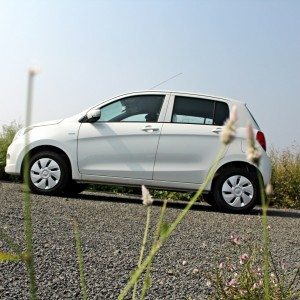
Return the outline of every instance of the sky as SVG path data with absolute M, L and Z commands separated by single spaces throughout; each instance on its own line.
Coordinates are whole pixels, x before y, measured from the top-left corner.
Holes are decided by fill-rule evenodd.
M 34 80 L 33 123 L 71 116 L 110 97 L 127 92 L 145 90 L 177 74 L 183 73 L 156 89 L 194 92 L 222 96 L 246 102 L 266 136 L 268 145 L 278 148 L 284 148 L 300 142 L 300 1 L 253 0 L 215 1 L 128 0 L 72 0 L 32 1 L 0 0 L 0 126 L 14 121 L 24 124 L 28 66 L 37 65 L 42 71 Z

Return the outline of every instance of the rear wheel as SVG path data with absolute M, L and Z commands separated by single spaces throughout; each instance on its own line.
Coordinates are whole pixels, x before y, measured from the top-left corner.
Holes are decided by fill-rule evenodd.
M 218 208 L 222 210 L 234 212 L 248 212 L 254 207 L 258 200 L 259 196 L 259 187 L 257 175 L 255 172 L 249 172 L 247 169 L 235 168 L 234 167 L 229 169 L 225 169 L 216 179 L 214 184 L 213 191 L 215 202 Z
M 64 157 L 54 152 L 47 151 L 43 151 L 35 154 L 30 158 L 29 164 L 29 168 L 23 171 L 29 176 L 29 187 L 32 192 L 40 194 L 45 194 L 49 195 L 54 194 L 59 194 L 65 189 L 68 184 L 69 180 L 69 173 L 68 166 Z

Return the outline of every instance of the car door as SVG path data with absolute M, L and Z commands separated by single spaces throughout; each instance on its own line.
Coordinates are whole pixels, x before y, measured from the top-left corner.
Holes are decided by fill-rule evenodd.
M 78 166 L 81 174 L 90 175 L 127 178 L 142 179 L 152 179 L 155 156 L 162 125 L 162 121 L 167 104 L 164 100 L 169 98 L 164 94 L 144 94 L 142 95 L 135 95 L 121 98 L 100 106 L 101 115 L 99 120 L 93 123 L 82 123 L 79 130 L 78 139 Z
M 206 99 L 199 97 L 195 97 L 179 95 L 172 95 L 170 99 L 168 111 L 166 117 L 166 122 L 163 126 L 159 143 L 154 170 L 153 180 L 162 181 L 186 183 L 202 183 L 214 161 L 220 148 L 219 134 L 225 121 L 229 115 L 229 109 L 228 104 L 224 101 L 218 101 L 211 99 Z

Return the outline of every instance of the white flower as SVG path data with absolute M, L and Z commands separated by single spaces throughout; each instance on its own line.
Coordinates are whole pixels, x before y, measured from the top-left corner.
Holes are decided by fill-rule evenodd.
M 249 255 L 245 253 L 246 254 L 242 254 L 240 257 L 240 263 L 241 265 L 245 263 L 249 258 Z
M 219 265 L 219 269 L 224 269 L 225 265 L 224 261 L 223 263 L 222 261 Z
M 237 120 L 237 107 L 234 105 L 232 108 L 230 116 L 230 118 L 225 122 L 224 127 L 220 135 L 220 139 L 223 144 L 227 145 L 231 143 L 235 137 L 236 131 L 235 124 Z
M 242 239 L 242 237 L 238 236 L 231 235 L 231 236 L 230 240 L 232 244 L 237 245 L 241 245 Z
M 231 264 L 228 266 L 228 270 L 231 272 L 237 271 L 236 270 L 236 269 L 235 265 Z
M 143 204 L 147 206 L 152 205 L 153 201 L 152 197 L 148 189 L 143 185 L 142 186 L 142 196 Z
M 254 283 L 252 287 L 252 289 L 256 289 L 260 288 L 260 284 L 258 283 Z
M 228 282 L 227 283 L 226 285 L 230 287 L 236 287 L 237 283 L 238 283 L 236 279 L 232 278 L 234 279 L 232 279 Z

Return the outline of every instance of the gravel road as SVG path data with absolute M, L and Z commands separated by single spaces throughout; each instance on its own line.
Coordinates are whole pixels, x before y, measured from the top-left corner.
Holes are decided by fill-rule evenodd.
M 72 219 L 76 218 L 80 224 L 85 263 L 86 279 L 90 299 L 116 299 L 120 290 L 127 281 L 131 270 L 135 267 L 138 259 L 146 214 L 146 209 L 137 197 L 124 196 L 85 192 L 73 198 L 32 195 L 33 211 L 34 250 L 38 284 L 39 299 L 80 299 L 79 280 L 73 234 Z M 156 257 L 153 267 L 152 277 L 153 283 L 147 299 L 207 299 L 210 291 L 206 284 L 206 276 L 217 256 L 232 257 L 234 252 L 229 240 L 231 234 L 250 236 L 260 244 L 261 239 L 260 209 L 256 208 L 251 215 L 235 215 L 216 212 L 210 207 L 199 202 L 189 213 L 187 217 Z M 294 267 L 299 264 L 300 242 L 299 236 L 300 220 L 300 211 L 271 209 L 269 215 L 269 219 L 272 248 L 276 260 L 283 258 L 289 267 Z M 5 230 L 18 244 L 23 245 L 22 185 L 10 183 L 0 182 L 0 228 Z M 23 263 L 7 262 L 0 264 L 0 299 L 28 299 L 26 272 Z M 167 214 L 169 220 L 173 220 L 184 206 L 184 202 L 170 202 Z M 163 201 L 157 200 L 153 208 L 153 217 L 157 217 Z M 7 245 L 0 241 L 0 251 L 8 250 Z M 152 228 L 156 225 L 153 219 Z

